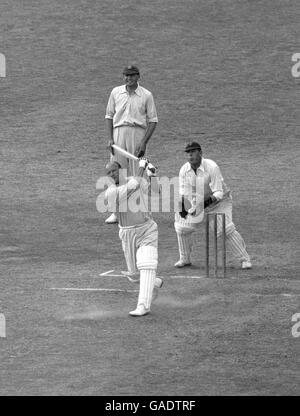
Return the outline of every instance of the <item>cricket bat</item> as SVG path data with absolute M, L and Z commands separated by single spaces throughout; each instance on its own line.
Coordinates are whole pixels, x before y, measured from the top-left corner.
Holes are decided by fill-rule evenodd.
M 123 149 L 117 145 L 115 144 L 113 144 L 112 147 L 118 152 L 129 159 L 136 160 L 134 161 L 139 161 L 139 158 Z

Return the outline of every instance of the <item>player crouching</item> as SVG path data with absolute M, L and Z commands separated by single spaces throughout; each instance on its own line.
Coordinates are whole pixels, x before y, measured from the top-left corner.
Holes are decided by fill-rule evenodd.
M 139 166 L 137 177 L 132 177 L 126 178 L 121 175 L 120 165 L 116 162 L 111 162 L 106 165 L 106 174 L 113 179 L 114 183 L 106 191 L 105 197 L 111 211 L 117 211 L 119 226 L 119 236 L 121 240 L 129 275 L 134 275 L 139 269 L 140 277 L 140 283 L 138 300 L 136 309 L 128 313 L 132 316 L 142 316 L 149 313 L 153 298 L 156 297 L 158 289 L 162 286 L 163 282 L 161 278 L 156 277 L 156 273 L 158 261 L 158 234 L 157 225 L 148 209 L 148 197 L 149 191 L 159 193 L 159 186 L 156 176 L 157 170 L 147 159 L 143 158 L 139 162 Z M 148 181 L 143 177 L 146 171 Z

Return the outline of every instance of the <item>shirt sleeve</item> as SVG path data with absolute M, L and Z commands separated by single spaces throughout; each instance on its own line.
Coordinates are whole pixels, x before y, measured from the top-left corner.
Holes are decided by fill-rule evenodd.
M 138 181 L 136 179 L 132 178 L 126 183 L 127 184 L 122 185 L 117 188 L 118 192 L 118 197 L 119 203 L 126 200 L 138 189 L 140 185 Z
M 156 122 L 157 124 L 158 120 L 157 113 L 155 105 L 154 100 L 152 93 L 150 93 L 146 101 L 146 110 L 148 122 Z
M 116 186 L 111 185 L 105 192 L 105 196 L 104 199 L 107 203 L 109 212 L 115 212 L 116 210 L 117 191 L 117 190 Z
M 115 106 L 114 91 L 112 91 L 109 98 L 106 109 L 106 113 L 105 118 L 108 119 L 113 119 L 115 112 Z
M 218 166 L 215 166 L 211 173 L 211 178 L 210 187 L 213 194 L 217 199 L 217 200 L 221 200 L 222 199 L 224 194 L 223 191 L 223 178 L 220 170 Z

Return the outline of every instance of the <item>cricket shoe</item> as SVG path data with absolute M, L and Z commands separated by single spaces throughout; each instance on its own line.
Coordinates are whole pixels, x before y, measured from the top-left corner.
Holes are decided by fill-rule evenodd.
M 155 281 L 154 287 L 159 288 L 161 288 L 163 286 L 163 282 L 164 283 L 162 278 L 158 277 L 157 278 L 156 276 Z
M 152 294 L 152 298 L 151 302 L 154 302 L 157 298 L 159 293 L 159 289 L 163 286 L 163 281 L 162 279 L 157 277 L 155 280 L 155 283 Z
M 146 307 L 142 304 L 140 305 L 138 305 L 136 309 L 132 311 L 129 312 L 129 315 L 135 317 L 143 316 L 148 314 L 150 311 L 150 309 L 144 308 Z
M 111 214 L 105 221 L 105 223 L 110 224 L 118 223 L 118 221 L 117 217 L 115 213 Z
M 191 262 L 181 260 L 177 261 L 174 265 L 174 267 L 179 268 L 185 267 L 187 266 L 191 266 Z
M 243 261 L 242 264 L 241 268 L 244 270 L 248 269 L 252 269 L 252 263 L 249 261 Z
M 139 277 L 139 273 L 132 273 L 128 271 L 121 271 L 121 274 L 125 276 L 129 281 L 129 282 L 134 283 L 139 283 L 140 279 Z

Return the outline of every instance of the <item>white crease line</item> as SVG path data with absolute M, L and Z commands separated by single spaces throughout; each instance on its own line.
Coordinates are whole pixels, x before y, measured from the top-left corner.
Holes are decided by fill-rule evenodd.
M 71 291 L 98 291 L 115 292 L 138 292 L 138 290 L 131 290 L 117 289 L 99 288 L 57 288 L 53 287 L 55 288 L 50 288 L 50 290 L 54 290 Z
M 111 275 L 103 274 L 98 274 L 100 275 L 96 277 L 121 277 L 127 279 L 127 276 L 123 274 L 109 274 Z M 157 275 L 157 277 L 164 279 L 163 278 L 165 277 Z
M 112 272 L 114 272 L 114 268 L 113 270 L 110 270 L 106 272 L 101 273 L 100 276 L 104 276 Z
M 191 276 L 187 275 L 187 276 L 182 275 L 180 276 L 168 276 L 169 278 L 174 279 L 184 278 L 189 279 L 201 279 L 205 277 L 203 276 Z
M 281 296 L 290 297 L 300 297 L 300 294 L 292 294 L 282 293 Z
M 194 279 L 200 279 L 206 277 L 204 276 L 191 276 L 187 275 L 171 276 L 162 276 L 158 275 L 156 276 L 163 279 L 166 277 L 166 278 L 177 279 L 181 278 Z M 109 273 L 113 271 L 114 270 L 107 272 L 106 272 L 99 274 L 99 277 L 120 277 L 125 278 L 128 276 L 121 274 L 107 274 Z
M 203 276 L 164 276 L 166 277 L 157 275 L 157 277 L 164 279 L 164 278 L 177 279 L 183 278 L 184 279 L 201 279 L 205 277 Z M 118 277 L 127 278 L 127 276 L 123 275 L 116 274 L 106 275 L 100 274 L 99 277 Z
M 284 293 L 270 294 L 266 294 L 260 293 L 262 294 L 256 293 L 251 293 L 253 294 L 249 294 L 249 296 L 264 296 L 275 297 L 279 296 L 290 297 L 300 297 L 300 294 L 288 294 Z
M 99 277 L 126 277 L 125 275 L 119 274 L 99 274 Z
M 53 287 L 49 289 L 52 290 L 73 291 L 94 291 L 113 292 L 117 292 L 134 293 L 139 292 L 139 290 L 127 289 L 129 290 L 124 289 L 120 289 L 100 288 L 57 288 Z M 248 294 L 251 296 L 273 296 L 296 297 L 300 297 L 300 294 L 289 294 L 284 293 L 280 294 Z M 197 279 L 202 278 L 201 276 L 183 276 L 185 277 Z

